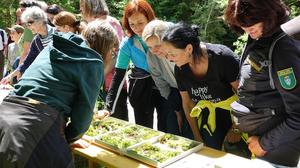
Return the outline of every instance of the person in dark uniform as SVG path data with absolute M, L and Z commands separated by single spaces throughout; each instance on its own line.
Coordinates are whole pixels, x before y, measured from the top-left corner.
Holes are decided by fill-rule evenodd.
M 69 145 L 76 145 L 77 141 L 88 129 L 94 113 L 93 112 L 97 96 L 100 90 L 100 86 L 104 84 L 104 65 L 111 56 L 113 49 L 118 41 L 116 34 L 112 27 L 108 23 L 98 21 L 89 24 L 83 34 L 84 39 L 72 33 L 56 35 L 53 35 L 53 45 L 52 43 L 45 47 L 32 64 L 26 71 L 18 83 L 14 86 L 14 90 L 5 98 L 0 106 L 0 168 L 70 168 L 74 167 L 71 151 Z
M 287 35 L 279 26 L 288 21 L 289 10 L 285 4 L 280 0 L 229 0 L 228 5 L 225 11 L 225 19 L 231 28 L 239 33 L 247 33 L 249 36 L 241 60 L 240 81 L 238 89 L 238 94 L 239 100 L 231 105 L 233 114 L 235 116 L 239 130 L 249 133 L 248 147 L 254 155 L 271 163 L 278 167 L 283 166 L 296 167 L 299 160 L 300 152 L 300 87 L 299 83 L 300 75 L 300 42 Z

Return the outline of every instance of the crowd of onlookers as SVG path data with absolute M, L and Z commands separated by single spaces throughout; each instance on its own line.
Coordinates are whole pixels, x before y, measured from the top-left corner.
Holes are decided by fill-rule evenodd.
M 289 8 L 280 0 L 229 0 L 224 13 L 224 21 L 239 34 L 248 33 L 248 39 L 241 57 L 239 57 L 227 46 L 200 41 L 198 26 L 159 20 L 151 6 L 146 0 L 132 0 L 125 5 L 122 20 L 111 17 L 105 0 L 80 0 L 80 21 L 77 15 L 63 9 L 56 4 L 50 5 L 38 0 L 20 0 L 19 7 L 16 11 L 16 24 L 4 30 L 0 29 L 0 84 L 12 84 L 15 88 L 0 105 L 0 133 L 5 136 L 0 136 L 0 167 L 74 167 L 70 147 L 86 147 L 86 143 L 80 139 L 88 128 L 93 117 L 100 119 L 110 115 L 128 121 L 127 98 L 133 108 L 135 123 L 148 127 L 153 128 L 154 109 L 157 113 L 157 126 L 158 130 L 203 142 L 206 146 L 232 153 L 248 158 L 256 157 L 269 161 L 275 166 L 297 166 L 300 153 L 300 105 L 300 86 L 298 81 L 300 74 L 300 42 L 285 34 L 279 26 L 289 20 Z M 103 101 L 104 105 L 95 110 L 96 99 Z

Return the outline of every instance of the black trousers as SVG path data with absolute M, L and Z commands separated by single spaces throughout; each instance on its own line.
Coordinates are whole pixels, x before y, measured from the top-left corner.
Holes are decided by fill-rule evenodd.
M 128 121 L 128 116 L 127 99 L 127 90 L 123 88 L 122 89 L 118 98 L 116 106 L 115 111 L 111 116 L 113 117 L 127 121 Z
M 23 97 L 7 96 L 0 106 L 0 167 L 7 168 L 62 168 L 72 168 L 74 165 L 72 158 L 71 150 L 64 137 L 62 123 L 62 117 L 58 112 L 47 105 L 35 101 L 31 101 L 27 98 Z
M 164 111 L 164 105 L 163 107 L 164 102 L 164 98 L 160 95 L 159 91 L 156 89 L 153 81 L 151 77 L 150 76 L 142 79 L 129 79 L 129 100 L 134 110 L 134 112 L 135 120 L 136 124 L 142 125 L 146 127 L 153 128 L 153 118 L 154 108 L 156 109 L 158 116 L 158 130 L 162 131 L 166 131 L 166 120 L 167 114 L 165 109 Z

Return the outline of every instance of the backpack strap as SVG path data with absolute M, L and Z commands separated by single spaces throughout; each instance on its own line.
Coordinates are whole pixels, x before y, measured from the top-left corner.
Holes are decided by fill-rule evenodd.
M 272 57 L 274 48 L 277 42 L 278 41 L 282 38 L 286 36 L 287 34 L 283 32 L 279 34 L 272 43 L 269 50 L 268 59 L 269 62 L 268 67 L 269 67 L 268 69 L 269 71 L 270 85 L 272 89 L 275 89 L 275 86 L 274 81 L 272 75 Z
M 268 67 L 269 73 L 268 71 L 269 75 L 269 79 L 270 79 L 269 83 L 271 88 L 274 89 L 275 89 L 275 86 L 274 81 L 272 75 L 272 57 L 274 48 L 276 44 L 279 40 L 285 36 L 286 36 L 286 33 L 283 32 L 281 33 L 277 36 L 275 38 L 271 44 L 269 49 L 268 56 L 265 61 L 261 61 L 259 62 L 260 64 L 261 69 L 263 67 Z M 240 67 L 242 66 L 244 61 L 247 59 L 247 55 L 244 54 L 245 50 L 247 45 L 246 44 L 243 50 L 242 57 L 240 60 Z

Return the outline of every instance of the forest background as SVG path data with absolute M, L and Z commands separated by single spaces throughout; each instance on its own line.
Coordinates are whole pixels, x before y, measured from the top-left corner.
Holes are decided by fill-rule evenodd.
M 184 21 L 191 24 L 197 24 L 200 28 L 200 37 L 201 41 L 224 44 L 228 46 L 232 49 L 239 55 L 241 52 L 243 46 L 243 42 L 246 41 L 246 35 L 239 37 L 230 30 L 223 20 L 223 12 L 227 4 L 227 0 L 147 0 L 152 6 L 158 19 L 175 22 Z M 18 7 L 19 0 L 0 0 L 0 28 L 6 28 L 12 26 L 16 21 L 15 12 Z M 79 7 L 79 0 L 44 0 L 48 4 L 58 4 L 65 10 L 72 12 L 76 14 L 80 14 Z M 115 17 L 120 20 L 123 14 L 123 9 L 128 0 L 106 0 L 108 7 L 109 5 L 110 15 Z M 291 18 L 300 15 L 300 0 L 282 0 L 291 8 Z

